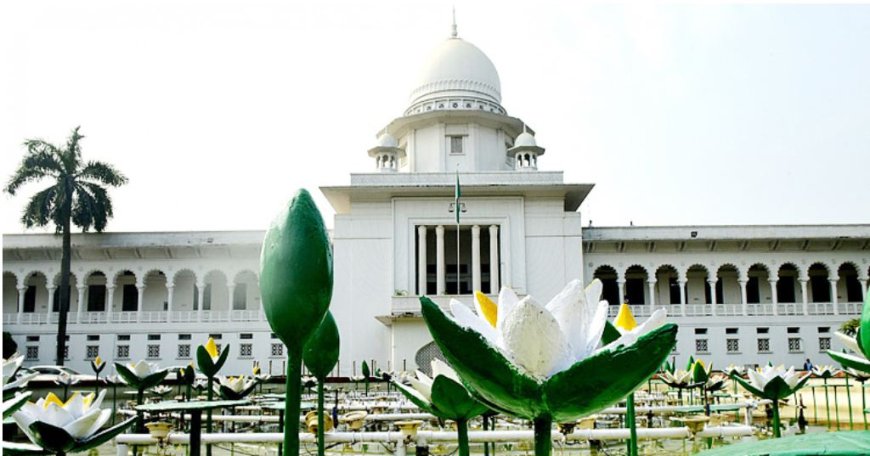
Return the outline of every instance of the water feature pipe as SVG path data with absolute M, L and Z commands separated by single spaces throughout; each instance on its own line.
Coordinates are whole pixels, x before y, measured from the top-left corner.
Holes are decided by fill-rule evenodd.
M 331 443 L 391 442 L 401 446 L 404 455 L 404 444 L 412 442 L 457 442 L 457 433 L 444 431 L 417 431 L 416 438 L 397 431 L 384 432 L 330 432 L 325 435 L 325 441 Z M 202 443 L 208 444 L 231 443 L 255 443 L 278 444 L 283 442 L 283 433 L 202 433 Z M 624 440 L 629 438 L 630 432 L 626 427 L 616 429 L 580 429 L 566 435 L 554 430 L 552 434 L 552 441 Z M 508 431 L 469 431 L 468 438 L 470 442 L 502 442 L 531 441 L 535 438 L 532 430 L 512 430 Z M 675 427 L 673 428 L 637 428 L 638 439 L 688 438 L 692 435 L 687 427 Z M 695 435 L 701 437 L 715 437 L 748 436 L 753 434 L 753 428 L 749 426 L 709 426 Z M 118 456 L 126 455 L 128 445 L 155 445 L 162 442 L 148 434 L 123 434 L 116 438 Z M 172 433 L 162 443 L 177 445 L 186 445 L 190 443 L 190 434 Z M 315 443 L 316 435 L 309 433 L 299 433 L 300 442 Z

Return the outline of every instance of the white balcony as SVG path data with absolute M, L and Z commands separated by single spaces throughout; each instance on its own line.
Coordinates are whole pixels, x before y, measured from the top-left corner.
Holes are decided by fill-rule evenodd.
M 195 311 L 145 311 L 141 312 L 131 311 L 115 312 L 109 315 L 105 312 L 86 312 L 80 315 L 75 312 L 68 313 L 68 325 L 85 324 L 89 325 L 110 323 L 115 325 L 138 324 L 184 323 L 213 322 L 250 322 L 265 321 L 265 317 L 260 309 L 251 309 L 249 310 L 205 310 L 201 312 Z M 3 313 L 3 326 L 16 325 L 28 326 L 51 325 L 56 325 L 58 321 L 58 313 L 27 313 L 20 314 L 20 321 L 17 313 Z
M 746 304 L 726 303 L 724 304 L 688 304 L 684 306 L 676 304 L 650 306 L 646 305 L 630 305 L 631 311 L 636 318 L 648 318 L 655 310 L 663 308 L 667 310 L 669 317 L 730 317 L 753 316 L 804 316 L 804 307 L 803 303 L 755 304 Z M 378 319 L 386 323 L 390 320 L 401 318 L 420 318 L 419 296 L 395 296 L 390 299 L 392 316 L 379 316 Z M 807 315 L 815 316 L 822 315 L 835 315 L 833 303 L 807 303 Z M 449 310 L 449 299 L 457 299 L 468 305 L 473 307 L 472 295 L 452 296 L 428 296 L 444 310 Z M 837 308 L 839 315 L 859 315 L 862 308 L 862 303 L 838 303 Z M 608 317 L 613 318 L 618 314 L 619 306 L 609 306 Z M 498 297 L 491 296 L 494 300 Z

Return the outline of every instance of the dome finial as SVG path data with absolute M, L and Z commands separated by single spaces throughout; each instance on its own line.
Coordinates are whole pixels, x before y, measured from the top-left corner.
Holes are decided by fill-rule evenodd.
M 452 16 L 453 20 L 452 23 L 451 38 L 457 38 L 458 36 L 457 24 L 456 23 L 455 5 L 454 4 L 452 11 Z

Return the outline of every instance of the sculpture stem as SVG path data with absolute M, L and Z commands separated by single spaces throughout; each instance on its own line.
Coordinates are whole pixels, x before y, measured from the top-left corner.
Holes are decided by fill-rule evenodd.
M 302 362 L 301 349 L 297 349 L 292 352 L 288 352 L 288 357 L 285 393 L 285 411 L 284 440 L 283 448 L 285 456 L 299 456 L 299 431 L 298 433 L 300 410 L 301 384 L 301 374 Z
M 137 415 L 137 433 L 145 433 L 144 418 L 144 412 L 138 410 Z M 137 390 L 137 405 L 142 405 L 144 396 L 144 389 L 140 386 Z
M 326 378 L 317 378 L 317 412 L 318 421 L 317 434 L 318 456 L 324 456 L 325 452 L 325 447 L 324 434 L 325 430 L 324 405 L 324 388 L 323 384 Z
M 830 407 L 828 389 L 827 377 L 823 377 L 823 382 L 825 394 L 826 410 L 826 414 L 827 428 L 830 429 L 831 425 Z
M 850 387 L 849 383 L 849 379 L 848 375 L 843 378 L 845 378 L 845 382 L 847 397 L 848 408 L 849 418 L 849 423 L 850 431 L 854 429 L 853 417 L 851 399 Z M 839 431 L 839 425 L 838 428 Z
M 207 380 L 207 400 L 212 402 L 213 398 L 213 376 L 209 376 Z M 208 408 L 207 413 L 206 429 L 207 433 L 212 433 L 212 410 Z M 206 449 L 206 456 L 212 456 L 212 449 L 211 444 L 207 444 Z
M 772 406 L 773 414 L 773 424 L 772 424 L 774 432 L 774 438 L 781 438 L 780 422 L 779 405 L 779 400 L 774 397 Z
M 467 419 L 458 419 L 456 421 L 458 436 L 458 450 L 459 456 L 469 456 L 470 454 L 468 436 Z
M 552 417 L 548 416 L 544 416 L 534 419 L 534 434 L 535 456 L 550 456 L 552 443 Z
M 630 393 L 627 399 L 626 410 L 626 421 L 630 431 L 629 446 L 628 445 L 629 456 L 638 456 L 637 434 L 635 410 L 635 400 L 634 393 Z

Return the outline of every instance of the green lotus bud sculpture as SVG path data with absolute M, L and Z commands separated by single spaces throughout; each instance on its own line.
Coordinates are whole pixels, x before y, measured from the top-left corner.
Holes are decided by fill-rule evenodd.
M 829 356 L 839 363 L 845 368 L 850 368 L 870 373 L 870 293 L 868 293 L 864 303 L 859 325 L 856 335 L 852 337 L 838 331 L 835 334 L 843 345 L 854 353 L 846 353 L 829 350 L 827 352 Z
M 265 236 L 260 257 L 260 289 L 264 311 L 273 331 L 287 347 L 287 363 L 285 417 L 298 417 L 301 386 L 302 352 L 307 341 L 318 328 L 328 309 L 332 295 L 333 279 L 333 268 L 332 253 L 326 228 L 320 213 L 307 190 L 300 190 L 275 220 Z M 295 419 L 287 419 L 284 431 L 284 452 L 291 456 L 299 455 L 298 424 Z
M 603 284 L 595 280 L 585 292 L 580 281 L 574 280 L 544 307 L 528 296 L 520 300 L 512 290 L 503 287 L 497 305 L 480 293 L 476 294 L 477 315 L 465 305 L 455 300 L 451 302 L 452 318 L 427 297 L 420 297 L 423 316 L 434 340 L 471 393 L 480 401 L 494 410 L 533 421 L 535 429 L 535 452 L 537 456 L 550 455 L 552 422 L 572 421 L 621 400 L 645 382 L 662 364 L 675 345 L 677 326 L 652 318 L 606 345 L 601 344 L 608 308 L 607 301 L 599 301 Z
M 449 419 L 455 421 L 457 426 L 459 450 L 459 456 L 469 456 L 468 427 L 468 421 L 488 411 L 487 407 L 473 398 L 465 388 L 454 370 L 442 361 L 435 359 L 431 363 L 433 377 L 431 378 L 418 370 L 415 378 L 408 379 L 412 387 L 406 386 L 398 382 L 395 383 L 396 387 L 410 400 L 422 410 L 443 419 Z
M 361 366 L 361 373 L 363 378 L 365 395 L 367 396 L 369 391 L 369 385 L 371 373 L 368 363 L 363 359 Z
M 229 343 L 220 351 L 212 336 L 208 338 L 206 344 L 198 346 L 196 352 L 197 367 L 201 373 L 207 377 L 207 401 L 213 401 L 214 378 L 225 363 L 229 353 Z M 211 433 L 213 428 L 212 409 L 207 410 L 206 427 L 207 432 Z M 212 446 L 207 444 L 206 451 L 207 456 L 211 456 L 212 452 Z
M 326 378 L 338 362 L 340 347 L 340 339 L 338 327 L 331 313 L 327 312 L 316 332 L 312 336 L 306 344 L 303 353 L 303 360 L 305 365 L 317 381 L 317 408 L 318 420 L 317 433 L 318 455 L 323 456 L 325 452 L 324 432 L 325 428 L 324 409 L 324 385 Z
M 170 372 L 166 369 L 159 369 L 156 364 L 141 360 L 135 364 L 129 364 L 115 363 L 116 371 L 123 381 L 133 388 L 137 390 L 137 405 L 142 405 L 144 400 L 144 391 L 154 387 L 161 383 Z M 137 412 L 137 432 L 144 432 L 144 416 L 142 412 Z
M 788 397 L 804 386 L 810 378 L 810 373 L 798 374 L 792 366 L 787 370 L 782 366 L 767 365 L 762 369 L 747 371 L 748 381 L 736 376 L 732 377 L 737 381 L 748 391 L 757 397 L 772 400 L 774 436 L 781 437 L 779 406 L 779 400 Z
M 241 376 L 233 377 L 217 376 L 217 383 L 216 388 L 222 399 L 227 400 L 239 400 L 243 399 L 253 392 L 259 382 L 256 378 Z

